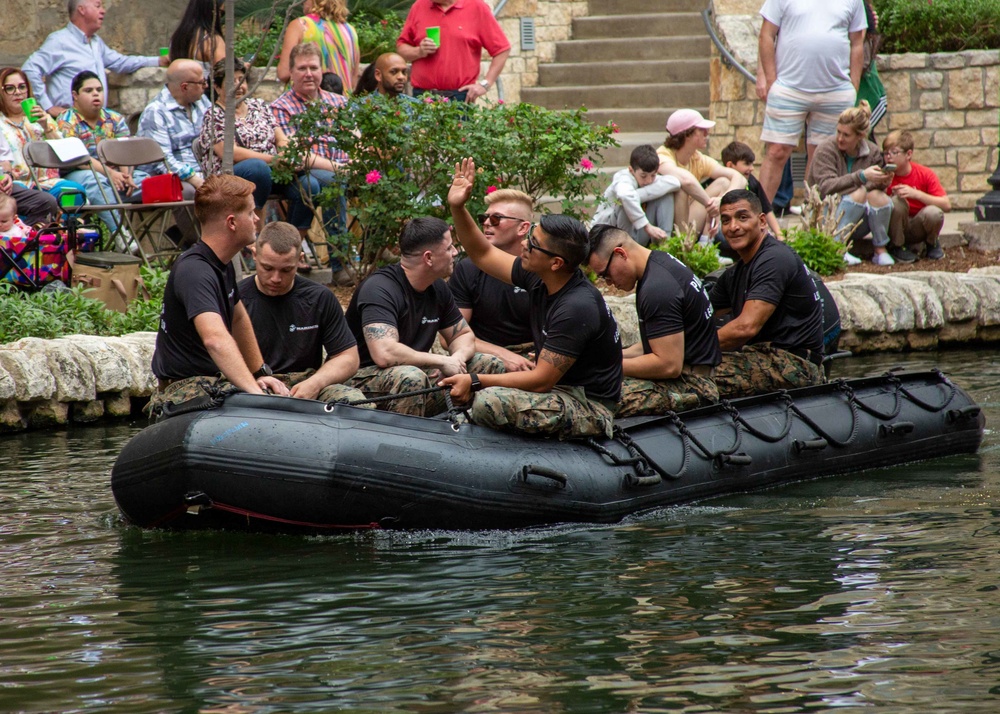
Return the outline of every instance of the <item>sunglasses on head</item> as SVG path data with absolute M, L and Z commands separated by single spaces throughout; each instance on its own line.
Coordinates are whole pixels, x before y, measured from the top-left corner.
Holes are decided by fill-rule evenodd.
M 525 222 L 525 219 L 495 213 L 491 214 L 481 214 L 477 216 L 477 218 L 480 224 L 487 223 L 494 227 L 498 226 L 501 220 L 506 219 L 514 220 L 520 222 Z

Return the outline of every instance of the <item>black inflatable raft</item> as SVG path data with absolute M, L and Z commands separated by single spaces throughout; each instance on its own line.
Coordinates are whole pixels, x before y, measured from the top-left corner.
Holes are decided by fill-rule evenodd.
M 124 448 L 112 470 L 112 490 L 122 513 L 141 527 L 198 528 L 323 532 L 366 527 L 472 529 L 516 528 L 561 522 L 614 522 L 642 510 L 794 481 L 976 451 L 983 435 L 984 416 L 969 396 L 938 371 L 836 381 L 824 386 L 742 399 L 677 415 L 622 420 L 613 439 L 562 442 L 507 434 L 472 425 L 303 400 L 240 394 L 188 406 L 137 434 Z

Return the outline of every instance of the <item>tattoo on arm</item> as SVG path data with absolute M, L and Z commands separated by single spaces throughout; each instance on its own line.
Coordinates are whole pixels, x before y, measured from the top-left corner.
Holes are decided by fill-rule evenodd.
M 543 350 L 538 358 L 554 366 L 561 374 L 565 374 L 568 370 L 575 362 L 576 358 L 563 355 L 547 350 Z
M 463 318 L 453 326 L 443 329 L 441 332 L 448 343 L 449 343 L 461 334 L 470 329 L 468 324 L 464 318 Z
M 366 341 L 373 341 L 387 339 L 399 342 L 399 334 L 397 329 L 393 326 L 383 323 L 374 323 L 363 326 L 363 333 Z

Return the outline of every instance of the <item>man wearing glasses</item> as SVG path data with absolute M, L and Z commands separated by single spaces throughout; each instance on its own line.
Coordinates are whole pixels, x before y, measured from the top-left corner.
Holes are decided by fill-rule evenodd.
M 458 236 L 473 262 L 487 274 L 528 291 L 530 302 L 530 322 L 537 354 L 535 366 L 529 371 L 492 375 L 456 374 L 439 382 L 450 386 L 452 396 L 459 401 L 472 401 L 471 414 L 474 423 L 504 430 L 555 436 L 561 439 L 601 435 L 610 437 L 622 383 L 622 351 L 618 327 L 600 292 L 586 279 L 579 267 L 589 254 L 589 241 L 585 227 L 575 219 L 560 215 L 544 215 L 525 237 L 520 258 L 491 245 L 465 207 L 471 195 L 475 177 L 475 163 L 467 157 L 457 167 L 448 200 Z
M 459 309 L 476 334 L 476 352 L 494 355 L 502 360 L 507 372 L 531 370 L 535 364 L 524 355 L 534 346 L 529 317 L 530 307 L 528 293 L 523 289 L 485 274 L 470 259 L 458 262 L 448 283 Z M 500 189 L 485 196 L 486 212 L 477 218 L 487 240 L 494 246 L 513 256 L 520 256 L 522 243 L 529 231 L 534 209 L 533 199 L 525 193 L 514 189 Z
M 906 246 L 911 246 L 917 250 L 924 246 L 924 257 L 931 260 L 938 260 L 944 257 L 944 252 L 937 241 L 944 223 L 944 213 L 951 211 L 950 199 L 934 171 L 913 161 L 914 140 L 910 132 L 897 130 L 889 133 L 883 142 L 883 154 L 886 165 L 895 167 L 892 180 L 888 190 L 893 204 L 888 231 L 893 255 L 897 261 L 912 262 L 919 257 Z
M 635 289 L 640 341 L 623 350 L 623 370 L 624 378 L 617 416 L 657 415 L 716 403 L 720 397 L 712 376 L 722 357 L 713 318 L 713 308 L 702 283 L 689 268 L 667 252 L 650 250 L 640 245 L 622 229 L 606 224 L 598 224 L 591 229 L 589 267 L 609 284 L 627 292 Z

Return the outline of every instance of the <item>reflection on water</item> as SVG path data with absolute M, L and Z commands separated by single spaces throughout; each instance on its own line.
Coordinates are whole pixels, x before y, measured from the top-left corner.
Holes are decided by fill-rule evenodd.
M 0 545 L 5 575 L 0 593 L 0 711 L 452 712 L 750 711 L 783 713 L 876 707 L 885 712 L 994 711 L 1000 695 L 1000 597 L 998 587 L 1000 440 L 990 431 L 980 454 L 799 484 L 645 515 L 615 526 L 561 527 L 509 533 L 379 533 L 323 538 L 144 532 L 120 524 L 106 480 L 116 452 L 139 427 L 121 425 L 1 438 Z M 1000 416 L 996 393 L 1000 357 L 977 353 L 942 354 L 942 367 L 984 404 L 989 428 Z M 933 367 L 934 354 L 844 361 L 836 367 L 837 376 L 858 376 L 900 365 L 913 368 Z

